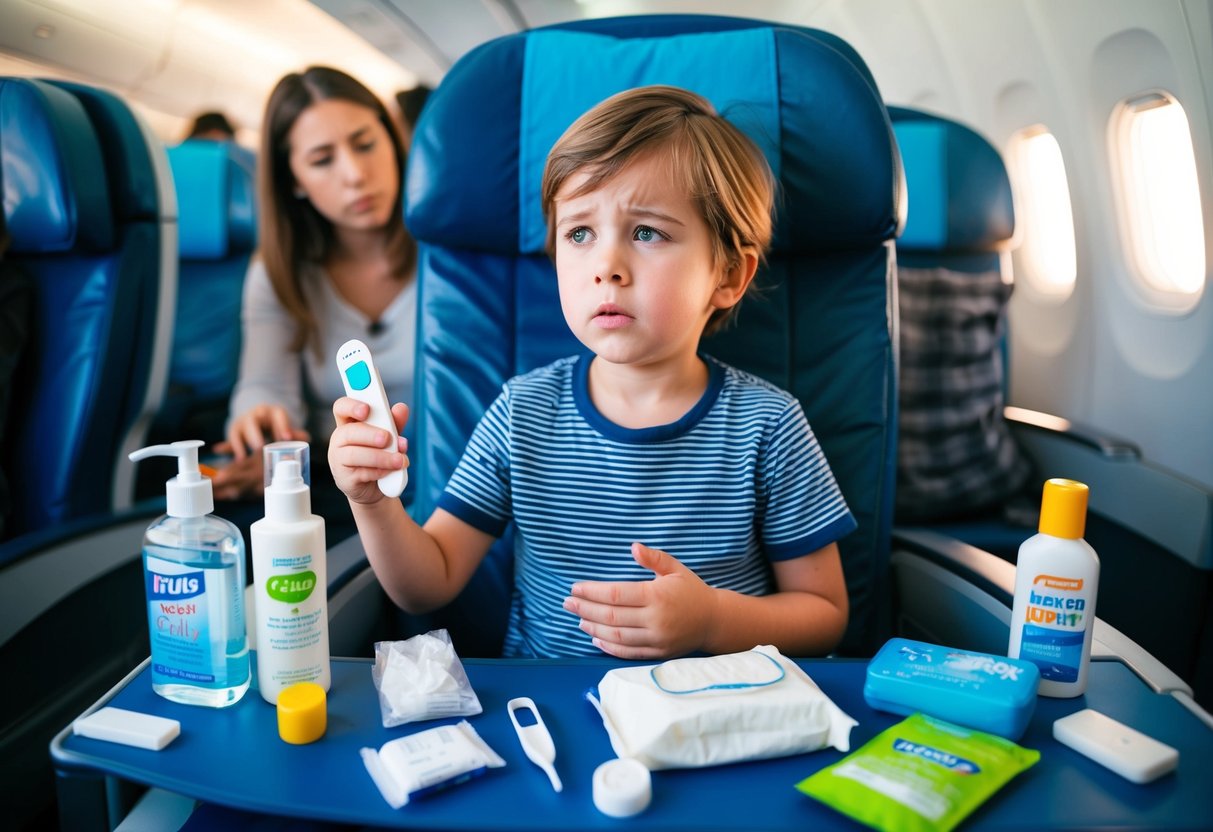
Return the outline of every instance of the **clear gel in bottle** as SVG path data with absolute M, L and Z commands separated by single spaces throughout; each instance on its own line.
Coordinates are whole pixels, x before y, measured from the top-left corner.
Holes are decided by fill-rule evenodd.
M 250 667 L 244 610 L 245 548 L 242 536 L 234 524 L 213 515 L 213 498 L 210 480 L 201 476 L 198 465 L 198 448 L 205 444 L 197 439 L 144 448 L 129 455 L 134 462 L 151 456 L 175 456 L 178 460 L 178 475 L 167 482 L 167 513 L 149 526 L 144 538 L 143 557 L 151 652 L 151 672 L 153 691 L 175 702 L 223 708 L 240 700 L 250 685 Z

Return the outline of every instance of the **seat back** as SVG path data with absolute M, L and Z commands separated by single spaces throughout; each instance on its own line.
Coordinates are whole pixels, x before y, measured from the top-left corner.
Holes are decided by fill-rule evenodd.
M 213 442 L 222 437 L 229 396 L 237 378 L 241 340 L 240 316 L 244 279 L 256 241 L 256 210 L 253 155 L 245 149 L 228 142 L 193 140 L 167 150 L 179 207 L 179 254 L 177 302 L 169 374 L 169 388 L 153 430 L 155 442 L 192 438 Z M 162 489 L 162 477 L 155 486 Z
M 884 592 L 893 479 L 894 363 L 891 310 L 892 238 L 897 231 L 900 173 L 885 109 L 859 57 L 836 38 L 813 31 L 731 18 L 661 16 L 614 19 L 536 30 L 488 42 L 461 59 L 431 96 L 414 136 L 407 181 L 407 222 L 419 243 L 419 298 L 413 475 L 418 484 L 414 515 L 428 517 L 480 416 L 510 377 L 583 350 L 563 321 L 551 262 L 543 250 L 544 222 L 539 205 L 539 183 L 547 151 L 575 117 L 614 92 L 661 82 L 701 93 L 761 146 L 780 182 L 781 193 L 773 251 L 757 279 L 760 292 L 746 300 L 738 324 L 705 343 L 707 352 L 787 389 L 800 399 L 860 528 L 840 542 L 851 601 L 851 622 L 842 648 L 867 653 L 886 635 Z M 513 550 L 507 530 L 460 597 L 435 618 L 451 630 L 462 655 L 490 655 L 500 650 L 512 589 Z
M 921 522 L 994 511 L 1024 486 L 1031 470 L 1004 420 L 1006 307 L 1012 288 L 1008 254 L 1014 241 L 1014 216 L 1010 182 L 999 152 L 975 131 L 954 121 L 906 108 L 889 108 L 907 181 L 908 209 L 905 228 L 897 243 L 900 323 L 899 437 L 896 515 L 898 522 Z
M 167 384 L 169 345 L 172 341 L 177 284 L 176 239 L 178 225 L 175 197 L 163 144 L 129 106 L 113 93 L 83 84 L 60 81 L 48 82 L 74 95 L 84 107 L 100 141 L 103 161 L 109 174 L 110 192 L 118 244 L 124 271 L 138 284 L 130 370 L 120 417 L 126 429 L 120 443 L 112 480 L 111 510 L 120 511 L 131 507 L 134 496 L 136 464 L 129 460 L 128 453 L 146 445 L 150 426 L 161 405 Z
M 6 466 L 14 480 L 14 504 L 8 531 L 10 537 L 87 515 L 110 512 L 130 502 L 130 468 L 123 466 L 127 446 L 142 441 L 141 419 L 150 400 L 156 399 L 158 321 L 166 295 L 171 300 L 174 269 L 165 277 L 161 255 L 161 229 L 154 181 L 141 177 L 133 156 L 98 125 L 105 125 L 110 99 L 105 104 L 52 84 L 26 79 L 0 79 L 0 161 L 4 170 L 4 206 L 12 243 L 6 255 L 35 280 L 32 339 L 15 388 L 19 391 L 4 442 Z

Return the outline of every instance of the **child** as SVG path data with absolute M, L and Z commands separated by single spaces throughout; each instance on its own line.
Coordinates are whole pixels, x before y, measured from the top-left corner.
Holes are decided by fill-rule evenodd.
M 329 457 L 336 481 L 351 503 L 370 563 L 393 602 L 412 613 L 433 609 L 455 598 L 510 519 L 517 524 L 515 586 L 504 653 L 513 656 L 595 655 L 599 650 L 624 658 L 664 658 L 696 651 L 728 653 L 770 642 L 791 655 L 826 654 L 846 629 L 848 602 L 836 540 L 856 527 L 795 397 L 698 352 L 700 336 L 721 326 L 743 297 L 770 240 L 773 182 L 759 150 L 697 94 L 658 85 L 621 93 L 592 108 L 569 128 L 550 152 L 541 187 L 564 319 L 592 354 L 568 358 L 510 380 L 481 420 L 433 515 L 421 527 L 378 491 L 376 479 L 407 464 L 405 442 L 363 423 L 368 407 L 348 397 L 337 400 Z M 398 403 L 392 413 L 402 430 L 408 409 Z

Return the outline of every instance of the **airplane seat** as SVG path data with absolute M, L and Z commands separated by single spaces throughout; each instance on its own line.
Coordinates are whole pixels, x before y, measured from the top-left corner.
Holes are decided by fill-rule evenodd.
M 1009 177 L 998 151 L 982 136 L 962 124 L 918 110 L 890 106 L 889 112 L 900 150 L 907 183 L 908 210 L 905 227 L 897 243 L 900 328 L 898 468 L 895 519 L 898 524 L 926 526 L 1012 561 L 1020 543 L 1034 532 L 1035 518 L 1026 484 L 1038 478 L 1003 416 L 1007 388 L 1005 373 L 1006 309 L 1012 290 L 1008 256 L 1014 241 L 1014 212 Z
M 122 438 L 114 474 L 112 508 L 119 512 L 133 507 L 137 465 L 128 459 L 128 453 L 147 444 L 152 420 L 160 408 L 167 384 L 169 346 L 172 342 L 178 278 L 176 253 L 177 207 L 168 162 L 162 142 L 125 102 L 110 92 L 79 83 L 52 80 L 48 82 L 71 93 L 81 101 L 100 139 L 104 163 L 110 173 L 111 195 L 126 268 L 135 273 L 138 284 L 138 307 L 131 366 L 121 417 L 128 430 Z
M 738 324 L 705 343 L 707 352 L 787 389 L 800 399 L 860 528 L 840 542 L 851 602 L 851 621 L 842 650 L 868 654 L 887 637 L 885 582 L 892 504 L 895 402 L 891 303 L 892 241 L 899 224 L 900 172 L 884 105 L 853 50 L 839 50 L 820 32 L 739 19 L 690 16 L 612 19 L 535 30 L 485 43 L 460 60 L 430 97 L 415 133 L 407 179 L 407 223 L 419 243 L 419 307 L 412 475 L 418 482 L 413 514 L 422 520 L 431 512 L 477 421 L 510 377 L 584 350 L 563 322 L 551 261 L 543 251 L 545 224 L 539 205 L 539 182 L 548 149 L 577 116 L 611 94 L 636 86 L 665 82 L 702 93 L 762 147 L 782 187 L 773 250 L 741 312 Z M 499 655 L 514 581 L 512 541 L 507 530 L 462 594 L 445 609 L 412 627 L 445 626 L 462 655 Z M 331 621 L 356 607 L 333 596 Z
M 211 444 L 223 438 L 230 394 L 238 375 L 241 339 L 240 316 L 244 279 L 256 242 L 255 160 L 252 153 L 234 143 L 198 140 L 184 142 L 167 150 L 179 209 L 179 278 L 168 387 L 163 404 L 153 424 L 149 442 L 170 442 L 182 439 L 201 439 Z M 157 471 L 147 465 L 140 472 L 140 493 L 158 494 L 174 470 Z
M 1046 477 L 1062 476 L 1084 481 L 1092 488 L 1085 537 L 1100 556 L 1102 569 L 1097 609 L 1098 617 L 1123 633 L 1190 685 L 1202 706 L 1213 702 L 1213 492 L 1143 459 L 1139 450 L 1130 443 L 1072 424 L 1056 430 L 1056 417 L 1012 407 L 1005 408 L 1005 308 L 1011 285 L 1003 276 L 1014 229 L 1010 183 L 998 152 L 979 134 L 956 122 L 910 108 L 890 107 L 890 113 L 906 173 L 909 207 L 905 229 L 897 244 L 900 320 L 900 424 L 896 526 L 938 533 L 1015 562 L 1020 544 L 1036 532 L 1041 486 Z M 1190 631 L 1180 632 L 1174 621 L 1196 621 Z
M 4 185 L 4 211 L 12 243 L 5 255 L 33 280 L 30 344 L 14 381 L 13 413 L 3 439 L 4 463 L 13 483 L 14 509 L 9 539 L 0 545 L 0 659 L 6 675 L 0 694 L 0 775 L 14 799 L 6 804 L 6 820 L 17 825 L 43 816 L 53 804 L 53 779 L 46 747 L 54 733 L 122 676 L 147 650 L 139 545 L 147 513 L 132 522 L 113 513 L 121 499 L 117 460 L 138 428 L 140 406 L 155 397 L 151 353 L 161 290 L 171 297 L 174 272 L 161 273 L 159 232 L 165 218 L 157 199 L 134 191 L 157 180 L 142 177 L 112 132 L 110 105 L 47 82 L 0 77 L 0 168 Z M 80 609 L 88 610 L 89 627 L 80 627 Z

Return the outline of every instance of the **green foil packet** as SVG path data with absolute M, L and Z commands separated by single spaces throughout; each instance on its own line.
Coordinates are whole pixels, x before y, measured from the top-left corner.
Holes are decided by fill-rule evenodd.
M 1039 761 L 1040 754 L 1001 737 L 963 727 L 917 713 L 881 732 L 861 748 L 797 784 L 795 788 L 861 823 L 882 830 L 905 830 L 909 832 L 948 832 L 1010 780 Z

